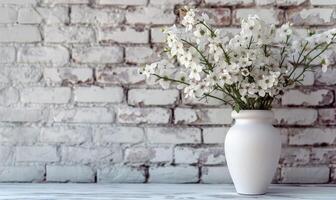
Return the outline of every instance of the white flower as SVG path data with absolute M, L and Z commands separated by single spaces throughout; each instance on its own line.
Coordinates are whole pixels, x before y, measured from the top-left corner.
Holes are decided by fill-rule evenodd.
M 202 72 L 203 67 L 202 66 L 195 63 L 192 63 L 191 66 L 191 70 L 189 76 L 190 79 L 194 79 L 198 81 L 201 79 L 200 72 Z
M 153 63 L 149 65 L 146 65 L 142 70 L 141 68 L 140 73 L 146 76 L 146 78 L 149 78 L 152 74 L 156 73 L 155 72 L 156 67 L 157 69 L 158 63 Z
M 322 61 L 322 72 L 326 72 L 328 68 L 328 67 L 330 64 L 330 60 L 328 58 L 324 58 Z
M 186 30 L 190 31 L 196 23 L 197 22 L 195 18 L 196 14 L 195 15 L 195 10 L 193 9 L 189 9 L 184 17 L 181 22 L 181 24 L 185 26 L 186 28 Z

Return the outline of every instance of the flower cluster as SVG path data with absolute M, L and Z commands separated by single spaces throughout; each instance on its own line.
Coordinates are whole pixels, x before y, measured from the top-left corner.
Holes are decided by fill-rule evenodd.
M 189 98 L 215 98 L 233 106 L 238 111 L 242 109 L 270 109 L 273 100 L 282 94 L 283 90 L 301 82 L 306 71 L 311 69 L 311 64 L 330 48 L 336 38 L 336 28 L 319 34 L 311 34 L 305 37 L 301 37 L 295 34 L 288 22 L 278 29 L 273 25 L 267 24 L 255 15 L 241 20 L 241 29 L 240 33 L 231 38 L 220 30 L 212 28 L 208 22 L 208 17 L 204 14 L 200 15 L 193 9 L 188 9 L 182 21 L 183 28 L 173 26 L 164 30 L 166 37 L 166 57 L 160 61 L 145 66 L 141 71 L 148 79 L 159 83 L 163 88 L 168 88 L 172 83 L 184 91 L 185 96 Z M 326 71 L 330 61 L 322 58 L 322 70 Z

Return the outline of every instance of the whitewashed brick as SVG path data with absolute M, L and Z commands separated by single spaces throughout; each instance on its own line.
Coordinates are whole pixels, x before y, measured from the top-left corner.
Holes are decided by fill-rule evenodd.
M 325 164 L 336 163 L 336 149 L 332 147 L 326 147 L 328 148 L 322 147 L 320 148 L 312 148 L 311 157 L 311 163 L 318 164 Z
M 302 83 L 302 85 L 306 86 L 310 86 L 314 84 L 315 79 L 314 74 L 315 73 L 311 71 L 307 71 L 303 73 L 302 79 L 303 79 L 301 83 Z M 299 76 L 302 72 L 303 68 L 299 67 L 298 69 L 293 72 L 293 77 L 295 77 Z M 307 32 L 305 29 L 305 33 Z
M 231 10 L 227 8 L 208 8 L 206 9 L 199 9 L 199 12 L 207 14 L 209 17 L 209 22 L 207 22 L 211 25 L 223 26 L 230 25 L 231 23 Z
M 88 27 L 65 26 L 46 26 L 44 29 L 44 39 L 46 42 L 53 43 L 85 43 L 92 42 L 95 40 L 95 36 L 94 31 L 92 28 Z
M 164 27 L 155 27 L 151 28 L 151 42 L 156 43 L 163 43 L 165 40 L 165 34 L 162 32 L 163 28 Z
M 329 125 L 335 125 L 336 123 L 336 109 L 334 108 L 327 108 L 323 109 L 319 109 L 318 114 L 319 112 L 319 123 Z
M 80 123 L 110 123 L 114 121 L 114 112 L 111 110 L 106 108 L 100 107 L 88 108 L 90 107 L 80 107 L 82 108 L 62 109 L 55 109 L 51 111 L 51 119 L 56 122 Z
M 93 171 L 90 167 L 86 166 L 61 166 L 47 165 L 46 170 L 46 175 L 47 173 L 46 180 L 49 182 L 79 182 L 81 183 L 94 182 L 95 176 L 94 172 Z
M 174 144 L 193 143 L 200 143 L 201 141 L 201 130 L 197 128 L 171 128 L 161 127 L 158 127 L 154 128 L 147 128 L 146 131 L 148 142 L 152 143 L 167 144 Z
M 35 83 L 39 81 L 41 79 L 42 75 L 42 74 L 41 70 L 33 65 L 29 65 L 29 67 L 22 66 L 16 67 L 12 67 L 5 69 L 8 71 L 8 75 L 7 76 L 15 83 L 23 83 L 21 84 Z
M 7 165 L 13 165 L 14 163 L 14 147 L 8 146 L 0 146 L 0 161 L 4 166 Z
M 330 128 L 308 128 L 304 129 L 293 129 L 292 131 L 292 135 L 290 135 L 289 140 L 289 144 L 294 145 L 305 145 L 326 144 L 334 144 L 336 140 L 336 129 Z
M 272 109 L 275 119 L 274 123 L 276 124 L 287 125 L 310 125 L 314 124 L 317 120 L 317 110 L 313 109 L 305 108 L 288 108 L 284 109 Z
M 198 181 L 198 168 L 194 166 L 166 166 L 162 167 L 150 167 L 149 170 L 149 177 L 148 182 L 153 183 L 194 183 Z
M 72 56 L 76 63 L 119 63 L 123 61 L 123 49 L 120 47 L 113 46 L 115 47 L 95 47 L 81 48 L 77 48 L 73 49 Z
M 172 8 L 168 8 L 150 7 L 137 7 L 136 9 L 130 10 L 126 13 L 126 19 L 128 23 L 133 24 L 172 24 L 175 22 L 176 16 L 175 16 Z
M 173 148 L 169 146 L 161 146 L 159 147 L 152 147 L 152 148 L 154 151 L 154 155 L 150 160 L 150 162 L 154 162 L 163 163 L 163 162 L 167 163 L 171 163 L 173 159 Z
M 33 5 L 37 3 L 37 0 L 0 0 L 0 4 L 7 4 L 26 5 L 33 4 Z
M 216 5 L 251 5 L 253 4 L 253 0 L 205 0 L 206 5 L 207 4 Z
M 42 128 L 40 137 L 39 141 L 43 143 L 54 144 L 58 144 L 60 143 L 70 145 L 79 144 L 83 144 L 90 141 L 91 139 L 91 128 L 87 127 L 73 126 L 65 126 L 67 127 L 59 126 L 56 126 L 52 127 L 46 127 Z
M 211 128 L 203 128 L 203 137 L 204 143 L 209 144 L 224 144 L 225 138 L 227 133 L 229 129 L 228 127 L 215 127 Z
M 56 147 L 50 146 L 17 146 L 16 149 L 15 156 L 16 154 L 15 158 L 17 162 L 54 162 L 59 161 L 59 156 L 58 156 L 56 151 Z
M 70 19 L 71 17 L 71 23 L 91 24 L 106 25 L 110 25 L 108 24 L 114 25 L 114 26 L 123 22 L 125 18 L 123 11 L 119 9 L 95 9 L 85 6 L 72 6 L 71 9 L 71 14 Z
M 23 63 L 47 64 L 60 66 L 65 64 L 69 62 L 69 53 L 67 49 L 63 47 L 59 46 L 48 47 L 44 46 L 45 47 L 23 47 L 18 50 L 18 62 Z
M 26 88 L 22 90 L 20 95 L 21 97 L 21 101 L 25 103 L 54 103 L 58 104 L 65 103 L 69 102 L 69 101 L 71 97 L 71 90 L 72 89 L 63 87 L 55 88 L 51 88 L 36 87 L 32 88 Z
M 139 164 L 147 162 L 172 162 L 173 156 L 173 152 L 172 148 L 168 147 L 152 147 L 148 148 L 144 147 L 133 147 L 125 150 L 125 160 L 126 162 L 135 163 L 139 163 Z
M 17 19 L 17 11 L 15 9 L 8 7 L 0 7 L 0 23 L 15 23 Z
M 315 6 L 325 6 L 332 5 L 330 6 L 336 5 L 336 2 L 328 0 L 311 0 L 311 4 Z
M 12 145 L 31 145 L 37 142 L 40 132 L 41 131 L 37 128 L 33 127 L 19 127 L 3 126 L 5 127 L 0 127 L 0 142 L 1 144 Z
M 126 57 L 126 62 L 133 63 L 138 63 L 143 64 L 148 63 L 154 61 L 158 59 L 158 57 L 156 53 L 152 48 L 146 47 L 126 47 L 125 51 Z
M 241 8 L 243 9 L 238 9 L 234 12 L 233 16 L 235 16 L 234 21 L 235 24 L 240 24 L 240 20 L 243 18 L 247 18 L 249 14 L 250 15 L 254 15 L 257 14 L 261 19 L 266 21 L 271 24 L 279 24 L 282 22 L 283 18 L 283 14 L 280 10 L 265 8 L 257 8 L 253 9 L 249 8 Z
M 288 148 L 283 148 L 281 151 L 280 163 L 283 164 L 290 164 L 291 166 L 302 165 L 308 164 L 310 160 L 310 151 L 309 149 L 301 148 L 290 147 Z
M 329 178 L 330 169 L 328 167 L 324 166 L 319 166 L 321 167 L 286 167 L 282 168 L 281 172 L 282 178 L 282 183 L 324 183 L 328 182 Z
M 145 180 L 145 175 L 144 169 L 140 167 L 124 166 L 113 166 L 111 167 L 107 167 L 98 170 L 98 182 L 103 183 L 143 183 Z
M 35 122 L 40 121 L 46 118 L 46 114 L 47 114 L 44 110 L 40 109 L 30 108 L 0 108 L 0 121 L 9 122 Z M 20 113 L 20 115 L 17 114 Z
M 146 5 L 148 0 L 99 0 L 96 2 L 100 5 L 121 5 L 119 6 L 126 5 L 134 5 L 132 6 L 139 5 Z
M 276 0 L 255 0 L 255 3 L 258 5 L 263 5 L 261 6 L 268 5 L 274 5 L 276 2 Z
M 150 4 L 153 5 L 165 5 L 165 6 L 169 5 L 173 5 L 177 4 L 182 5 L 184 4 L 189 5 L 199 5 L 201 1 L 202 0 L 150 0 Z
M 5 27 L 0 27 L 0 42 L 18 42 L 23 43 L 28 42 L 26 43 L 33 42 L 38 42 L 42 40 L 40 31 L 39 31 L 38 27 L 34 26 L 26 25 L 17 25 L 13 26 Z
M 334 9 L 332 8 L 311 8 L 309 9 L 305 9 L 298 11 L 293 11 L 289 13 L 289 19 L 293 24 L 298 25 L 329 25 L 334 24 L 336 20 L 336 16 L 334 14 Z
M 93 72 L 91 68 L 44 68 L 43 74 L 43 78 L 44 78 L 46 82 L 65 83 L 69 83 L 73 84 L 80 83 L 91 83 L 93 80 Z
M 231 115 L 232 109 L 230 108 L 216 108 L 200 109 L 180 108 L 176 108 L 175 111 L 175 119 L 174 123 L 177 124 L 231 124 L 232 120 Z
M 3 182 L 39 182 L 43 181 L 45 172 L 44 167 L 45 166 L 3 166 L 1 167 L 0 168 L 0 181 Z
M 219 184 L 232 184 L 232 180 L 228 169 L 227 167 L 202 167 L 202 174 L 201 181 L 202 183 Z
M 14 47 L 0 47 L 0 63 L 13 63 L 15 60 L 16 52 Z
M 47 24 L 68 24 L 70 21 L 68 14 L 70 8 L 64 7 L 54 6 L 56 7 L 35 7 L 35 10 L 38 12 L 42 19 L 42 21 L 46 23 Z
M 214 98 L 208 97 L 210 98 L 204 98 L 200 99 L 190 98 L 185 97 L 185 93 L 182 93 L 182 100 L 183 104 L 188 105 L 200 105 L 213 106 L 217 106 L 224 105 L 224 102 L 220 100 Z M 223 98 L 223 93 L 221 92 L 213 92 L 212 95 L 221 98 Z
M 21 24 L 37 24 L 41 22 L 42 20 L 42 19 L 39 13 L 34 8 L 30 7 L 28 8 L 22 8 L 19 10 L 18 17 L 18 22 Z
M 132 123 L 137 124 L 141 123 L 156 124 L 164 124 L 169 122 L 170 120 L 171 114 L 170 110 L 162 108 L 141 108 L 123 107 L 119 107 L 118 110 L 117 115 L 117 119 L 119 123 Z
M 328 68 L 327 72 L 322 72 L 322 70 L 318 69 L 316 71 L 316 84 L 321 85 L 336 85 L 336 78 L 335 80 L 336 74 L 336 69 L 334 68 Z
M 74 101 L 79 102 L 95 102 L 118 103 L 122 102 L 124 96 L 123 89 L 120 87 L 104 87 L 104 88 L 92 86 L 93 87 L 85 87 L 75 88 L 74 93 Z
M 142 128 L 136 127 L 125 127 L 117 126 L 119 127 L 112 126 L 114 127 L 108 126 L 103 126 L 95 128 L 94 133 L 94 142 L 98 145 L 107 145 L 115 143 L 139 143 L 143 141 L 144 139 L 144 131 Z
M 18 90 L 12 87 L 7 88 L 7 87 L 0 89 L 0 106 L 7 106 L 12 105 L 18 102 L 19 98 L 19 94 Z
M 328 105 L 332 103 L 334 98 L 332 91 L 324 89 L 309 91 L 305 91 L 303 92 L 299 90 L 292 90 L 286 91 L 282 97 L 282 105 L 300 105 L 309 106 Z
M 97 82 L 101 83 L 114 84 L 137 84 L 145 82 L 145 76 L 139 73 L 139 68 L 135 67 L 119 67 L 115 68 L 111 68 L 97 69 L 96 73 L 97 81 Z
M 86 147 L 67 147 L 63 146 L 61 150 L 61 153 L 62 161 L 67 164 L 79 164 L 77 163 L 84 164 L 93 164 L 97 165 L 105 163 L 115 163 L 121 162 L 122 158 L 122 154 L 120 146 L 116 145 L 114 146 L 109 146 L 108 148 L 100 147 L 84 148 Z
M 224 164 L 225 162 L 224 149 L 223 147 L 214 147 L 200 148 L 180 147 L 176 147 L 174 152 L 175 158 L 175 163 L 180 164 L 194 164 L 199 163 L 208 165 L 219 164 Z
M 108 42 L 127 43 L 134 43 L 138 44 L 143 43 L 148 43 L 149 41 L 149 31 L 147 30 L 142 30 L 128 27 L 117 28 L 113 27 L 114 28 L 104 28 L 99 31 L 99 41 Z
M 295 6 L 300 5 L 308 1 L 306 0 L 276 0 L 277 5 L 280 6 Z
M 42 0 L 42 4 L 46 4 L 52 6 L 59 4 L 88 4 L 89 2 L 89 0 Z
M 128 103 L 131 105 L 170 105 L 174 104 L 178 101 L 179 95 L 179 94 L 178 90 L 170 89 L 172 90 L 148 89 L 133 89 L 128 91 Z

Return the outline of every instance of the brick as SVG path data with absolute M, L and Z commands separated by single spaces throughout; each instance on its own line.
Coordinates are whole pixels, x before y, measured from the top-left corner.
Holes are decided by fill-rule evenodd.
M 69 83 L 73 84 L 88 83 L 92 83 L 93 81 L 93 72 L 91 68 L 44 68 L 43 75 L 44 80 L 49 83 L 49 82 L 56 83 Z
M 274 123 L 276 124 L 283 125 L 313 125 L 317 120 L 317 110 L 313 109 L 305 108 L 286 108 L 284 109 L 272 109 L 273 113 L 274 113 L 275 119 Z
M 226 8 L 217 8 L 213 9 L 201 9 L 200 12 L 202 13 L 206 13 L 209 17 L 209 24 L 214 25 L 221 26 L 230 25 L 231 23 L 231 13 L 230 9 Z
M 42 128 L 40 137 L 39 141 L 43 143 L 52 144 L 68 144 L 66 145 L 84 144 L 91 140 L 91 130 L 89 127 L 73 126 L 69 126 L 65 127 L 61 126 L 55 126 L 53 127 L 44 127 Z
M 269 5 L 275 5 L 276 1 L 277 0 L 255 0 L 256 5 L 262 5 L 260 6 Z
M 63 87 L 55 88 L 51 88 L 36 87 L 32 88 L 26 88 L 22 90 L 20 95 L 21 97 L 21 101 L 25 103 L 53 103 L 58 104 L 65 103 L 69 102 L 69 101 L 71 97 L 71 90 L 72 89 Z
M 104 87 L 104 88 L 92 86 L 93 87 L 83 87 L 75 88 L 74 91 L 74 101 L 77 102 L 83 102 L 112 103 L 121 103 L 124 97 L 123 89 L 120 87 Z
M 174 156 L 175 154 L 175 163 L 180 164 L 195 164 L 199 163 L 209 165 L 224 164 L 225 162 L 224 149 L 223 147 L 214 147 L 200 148 L 180 147 L 175 147 Z
M 72 56 L 75 62 L 80 63 L 119 63 L 123 61 L 123 49 L 120 47 L 113 46 L 115 47 L 95 47 L 81 48 L 77 48 L 73 49 Z
M 321 167 L 286 167 L 282 168 L 281 174 L 282 176 L 282 183 L 327 183 L 329 179 L 329 176 L 330 170 L 328 167 L 324 166 L 319 166 Z
M 3 166 L 4 165 L 13 165 L 14 163 L 14 151 L 13 147 L 7 146 L 0 146 L 0 160 Z
M 336 73 L 336 69 L 331 67 L 329 68 L 328 68 L 327 72 L 322 72 L 322 70 L 321 69 L 317 69 L 316 72 L 316 85 L 336 85 L 336 81 L 335 79 Z
M 53 7 L 35 7 L 35 9 L 41 17 L 43 22 L 44 22 L 47 24 L 69 24 L 70 20 L 69 15 L 68 16 L 69 9 L 66 7 L 62 7 L 57 6 Z
M 36 143 L 40 134 L 40 129 L 35 127 L 23 127 L 19 126 L 15 127 L 11 126 L 2 126 L 4 127 L 0 127 L 0 142 L 1 144 L 12 145 L 32 145 Z M 4 151 L 0 151 L 0 152 L 4 153 Z
M 152 147 L 148 148 L 144 147 L 134 147 L 130 148 L 125 149 L 125 160 L 126 162 L 135 163 L 140 163 L 138 164 L 149 162 L 153 163 L 154 162 L 161 162 L 159 163 L 166 162 L 172 162 L 173 158 L 173 152 L 172 148 L 168 147 Z
M 153 62 L 158 59 L 158 57 L 156 53 L 152 48 L 146 47 L 142 47 L 136 46 L 138 47 L 126 47 L 125 51 L 126 57 L 126 62 L 130 63 L 134 63 L 143 64 Z
M 322 109 L 319 109 L 318 112 L 319 118 L 319 122 L 320 124 L 329 125 L 336 125 L 336 109 L 332 108 L 326 108 Z
M 172 5 L 179 4 L 196 5 L 200 4 L 201 0 L 150 0 L 150 4 L 153 5 Z
M 335 24 L 336 18 L 334 15 L 334 9 L 330 8 L 312 8 L 308 9 L 296 10 L 291 11 L 288 15 L 288 19 L 295 25 L 330 25 Z
M 42 0 L 42 4 L 45 4 L 53 6 L 53 5 L 62 4 L 88 4 L 89 2 L 89 0 Z
M 94 182 L 95 176 L 94 172 L 90 167 L 86 166 L 61 166 L 47 165 L 46 170 L 47 174 L 46 178 L 47 182 L 78 182 L 83 183 Z
M 14 67 L 8 68 L 8 76 L 13 82 L 18 83 L 23 83 L 25 84 L 30 83 L 34 83 L 38 82 L 41 78 L 42 77 L 42 73 L 40 69 L 33 66 L 25 67 L 25 64 L 24 66 Z
M 232 184 L 232 180 L 228 169 L 227 167 L 217 166 L 219 167 L 216 166 L 212 167 L 202 167 L 202 174 L 201 181 L 202 183 L 221 184 Z
M 51 120 L 58 122 L 79 123 L 112 123 L 114 120 L 114 112 L 111 110 L 106 108 L 100 107 L 96 107 L 92 108 L 88 107 L 80 107 L 82 108 L 62 109 L 55 109 L 51 111 Z
M 39 31 L 38 27 L 34 26 L 26 25 L 16 25 L 14 26 L 4 27 L 0 27 L 0 42 L 17 42 L 22 43 L 39 42 L 42 40 L 40 31 Z
M 17 146 L 16 149 L 16 161 L 19 162 L 54 162 L 59 161 L 59 158 L 56 151 L 56 147 L 50 146 Z
M 293 129 L 292 131 L 292 135 L 290 135 L 289 140 L 289 144 L 292 145 L 313 145 L 330 144 L 334 144 L 336 140 L 336 129 L 328 128 L 309 128 L 305 129 Z
M 15 61 L 16 51 L 14 47 L 0 47 L 0 63 L 13 63 Z
M 71 23 L 77 24 L 78 23 L 82 24 L 107 25 L 114 25 L 120 24 L 124 21 L 125 17 L 123 11 L 119 9 L 95 9 L 85 6 L 72 6 L 71 9 L 71 13 L 70 17 L 71 19 Z
M 277 5 L 280 6 L 297 6 L 302 4 L 308 1 L 306 0 L 276 0 Z
M 66 26 L 46 26 L 44 29 L 44 40 L 49 43 L 87 43 L 92 42 L 95 40 L 95 36 L 94 31 L 92 28 L 88 27 L 84 27 Z
M 125 127 L 117 126 L 119 127 L 113 126 L 102 126 L 94 129 L 93 139 L 96 144 L 100 146 L 103 145 L 109 145 L 115 143 L 131 143 L 129 144 L 139 143 L 143 141 L 144 139 L 144 131 L 142 128 L 136 127 Z
M 174 123 L 177 124 L 203 124 L 201 125 L 208 124 L 231 124 L 232 120 L 231 115 L 232 109 L 230 108 L 216 108 L 200 109 L 180 108 L 176 108 L 174 113 L 175 115 L 175 119 Z
M 137 84 L 144 83 L 145 81 L 145 76 L 139 73 L 139 68 L 135 67 L 118 67 L 114 68 L 115 67 L 111 68 L 97 69 L 96 74 L 96 78 L 98 83 L 111 84 Z
M 230 5 L 228 6 L 237 5 L 251 5 L 253 4 L 253 0 L 205 0 L 206 5 L 207 4 L 214 5 Z
M 0 24 L 5 23 L 15 23 L 17 19 L 17 11 L 15 9 L 8 7 L 0 7 Z
M 148 182 L 151 183 L 194 183 L 198 181 L 198 167 L 192 166 L 166 166 L 162 167 L 150 167 L 149 170 L 149 177 Z
M 311 71 L 308 71 L 304 72 L 302 77 L 301 77 L 303 80 L 301 82 L 302 85 L 307 86 L 311 86 L 313 85 L 315 80 L 314 74 L 315 73 Z M 303 69 L 304 68 L 297 68 L 297 70 L 295 70 L 292 76 L 295 77 L 299 76 L 301 73 Z M 305 35 L 307 33 L 306 29 L 305 31 Z
M 55 65 L 60 66 L 64 65 L 69 62 L 69 53 L 67 49 L 63 47 L 59 46 L 55 46 L 51 47 L 43 46 L 45 47 L 23 47 L 18 50 L 18 62 L 22 63 L 43 64 Z
M 37 10 L 31 7 L 29 8 L 22 8 L 19 10 L 18 17 L 18 22 L 21 24 L 38 24 L 42 21 L 42 17 L 40 15 L 37 11 Z
M 170 110 L 162 108 L 141 108 L 123 107 L 119 107 L 118 110 L 117 115 L 117 119 L 119 123 L 127 123 L 138 124 L 142 123 L 151 124 L 165 124 L 169 122 L 170 120 L 171 114 Z
M 148 43 L 149 41 L 149 31 L 147 30 L 142 30 L 134 28 L 127 27 L 123 27 L 119 28 L 111 27 L 113 28 L 106 28 L 100 29 L 99 33 L 98 37 L 99 36 L 98 40 L 100 41 L 107 42 L 128 43 L 136 43 L 134 44 Z
M 151 42 L 154 43 L 161 43 L 165 42 L 165 34 L 162 32 L 163 28 L 164 27 L 155 27 L 151 28 Z
M 225 138 L 227 133 L 229 129 L 228 127 L 214 127 L 208 128 L 206 127 L 201 129 L 203 129 L 203 139 L 204 143 L 209 144 L 224 144 Z
M 45 172 L 44 167 L 45 166 L 3 166 L 1 167 L 0 168 L 0 181 L 3 182 L 39 182 L 43 181 Z
M 0 0 L 0 4 L 7 4 L 22 5 L 26 5 L 33 4 L 33 5 L 37 3 L 37 0 Z
M 283 148 L 281 152 L 280 163 L 283 164 L 290 164 L 291 166 L 304 165 L 309 163 L 310 159 L 310 149 L 291 147 L 287 147 L 289 148 Z
M 137 7 L 137 8 L 130 10 L 126 13 L 126 19 L 127 23 L 134 24 L 172 24 L 176 21 L 176 16 L 175 16 L 172 8 L 166 8 L 162 9 L 157 7 Z
M 209 97 L 209 98 L 198 99 L 192 98 L 186 98 L 184 93 L 182 93 L 182 100 L 183 104 L 188 105 L 194 105 L 211 106 L 217 106 L 224 105 L 224 102 L 220 100 L 213 98 Z M 223 96 L 223 93 L 218 93 L 214 92 L 211 94 L 220 98 L 224 97 Z
M 241 8 L 243 9 L 238 9 L 234 11 L 233 16 L 235 17 L 233 21 L 235 25 L 236 24 L 239 25 L 242 18 L 247 18 L 249 14 L 250 15 L 254 15 L 257 14 L 261 19 L 266 21 L 271 24 L 280 24 L 283 20 L 283 12 L 279 10 L 275 9 L 263 8 L 249 9 L 251 8 Z
M 201 142 L 201 130 L 197 128 L 176 128 L 160 127 L 157 127 L 153 128 L 147 128 L 146 130 L 147 138 L 149 143 L 164 144 L 182 144 L 187 143 L 192 144 L 192 143 L 196 144 Z
M 332 5 L 330 6 L 336 5 L 336 3 L 332 1 L 326 0 L 311 0 L 311 4 L 315 6 L 323 6 Z
M 293 105 L 314 106 L 318 106 L 329 105 L 333 103 L 334 97 L 333 92 L 329 90 L 324 89 L 316 90 L 312 90 L 302 91 L 293 89 L 293 90 L 286 91 L 282 97 L 282 105 Z
M 336 163 L 336 149 L 335 149 L 331 147 L 323 148 L 325 147 L 321 148 L 315 147 L 317 148 L 312 148 L 311 157 L 311 163 L 316 164 L 327 164 Z
M 98 182 L 101 183 L 141 183 L 145 182 L 145 175 L 144 168 L 139 167 L 125 166 L 108 166 L 110 167 L 105 167 L 101 169 L 98 169 Z
M 132 89 L 128 91 L 128 103 L 131 105 L 171 105 L 176 104 L 179 98 L 179 91 L 173 89 L 169 90 L 151 89 L 153 90 L 145 89 Z
M 44 110 L 36 108 L 0 108 L 0 121 L 7 122 L 35 122 L 40 121 L 46 118 L 46 114 L 47 114 Z M 17 114 L 20 113 L 20 115 Z
M 114 145 L 116 146 L 109 146 L 108 148 L 100 147 L 94 147 L 90 148 L 82 147 L 62 147 L 61 152 L 62 161 L 67 164 L 89 164 L 89 163 L 97 165 L 104 164 L 116 163 L 121 162 L 122 158 L 122 155 L 120 146 Z
M 5 87 L 0 89 L 0 105 L 3 106 L 9 106 L 14 104 L 18 102 L 19 98 L 19 95 L 18 90 L 12 87 L 7 88 Z
M 98 5 L 116 5 L 120 6 L 127 5 L 134 5 L 132 6 L 141 5 L 146 5 L 148 0 L 98 0 Z

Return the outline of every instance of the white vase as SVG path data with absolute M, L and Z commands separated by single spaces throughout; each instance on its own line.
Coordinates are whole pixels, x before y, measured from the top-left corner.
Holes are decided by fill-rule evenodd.
M 235 120 L 234 125 L 229 130 L 226 136 L 225 143 L 225 152 L 228 168 L 235 186 L 237 193 L 249 195 L 258 195 L 266 193 L 268 186 L 271 182 L 277 167 L 281 150 L 281 140 L 279 130 L 273 127 L 272 124 L 274 116 L 272 111 L 254 110 L 242 110 L 238 113 L 235 111 L 232 112 L 232 116 Z

